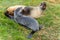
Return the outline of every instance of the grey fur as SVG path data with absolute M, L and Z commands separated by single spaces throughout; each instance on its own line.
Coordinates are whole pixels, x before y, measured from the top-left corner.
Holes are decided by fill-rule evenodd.
M 35 32 L 42 28 L 42 26 L 39 27 L 39 23 L 37 22 L 38 21 L 33 18 L 29 16 L 22 15 L 21 11 L 20 13 L 20 8 L 17 8 L 14 12 L 14 18 L 15 22 L 19 23 L 17 24 L 22 24 L 23 25 L 27 28 L 32 30 L 32 31 L 28 36 L 28 38 L 31 38 Z
M 22 25 L 29 29 L 33 30 L 32 31 L 28 36 L 28 38 L 31 38 L 35 32 L 41 30 L 42 26 L 40 26 L 38 22 L 36 22 L 38 21 L 33 18 L 29 16 L 22 15 L 21 11 L 20 13 L 21 9 L 20 11 L 21 8 L 17 8 L 14 12 L 14 16 L 11 16 L 8 14 L 9 15 L 5 14 L 5 15 L 16 22 L 17 23 Z
M 33 18 L 32 17 L 23 15 L 19 12 L 20 10 L 19 9 L 21 8 L 17 8 L 14 12 L 14 20 L 18 23 L 24 25 L 28 28 L 33 29 L 31 30 L 35 31 L 39 30 L 39 23 L 37 22 L 38 21 Z M 19 11 L 18 12 L 18 10 L 19 10 Z

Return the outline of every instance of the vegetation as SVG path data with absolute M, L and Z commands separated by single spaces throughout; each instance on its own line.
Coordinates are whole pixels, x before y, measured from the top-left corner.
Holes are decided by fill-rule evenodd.
M 60 40 L 60 1 L 58 0 L 52 0 L 54 1 L 50 0 L 0 0 L 0 40 Z M 20 4 L 24 5 L 28 5 L 27 6 L 31 5 L 32 6 L 36 6 L 42 2 L 42 1 L 46 1 L 47 5 L 46 11 L 44 11 L 44 15 L 42 16 L 38 19 L 37 20 L 38 22 L 44 26 L 42 30 L 37 32 L 38 33 L 35 33 L 32 39 L 27 39 L 26 37 L 31 31 L 32 30 L 28 30 L 23 27 L 19 25 L 13 21 L 9 19 L 5 16 L 4 15 L 4 11 L 5 11 L 7 7 L 15 5 L 22 5 Z

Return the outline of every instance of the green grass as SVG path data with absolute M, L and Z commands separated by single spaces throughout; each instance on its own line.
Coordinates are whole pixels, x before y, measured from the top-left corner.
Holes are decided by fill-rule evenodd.
M 32 39 L 27 39 L 26 37 L 31 31 L 32 30 L 28 30 L 23 27 L 19 25 L 13 21 L 9 19 L 5 16 L 4 15 L 4 11 L 5 11 L 7 7 L 14 5 L 20 5 L 20 4 L 29 6 L 30 5 L 35 6 L 39 4 L 43 1 L 45 0 L 34 0 L 32 3 L 32 0 L 0 0 L 0 40 L 60 40 L 60 5 L 57 1 L 57 4 L 52 3 L 48 2 L 47 3 L 47 8 L 44 12 L 44 15 L 38 19 L 37 19 L 39 23 L 43 25 L 45 27 L 40 31 L 39 31 L 36 33 L 34 35 Z

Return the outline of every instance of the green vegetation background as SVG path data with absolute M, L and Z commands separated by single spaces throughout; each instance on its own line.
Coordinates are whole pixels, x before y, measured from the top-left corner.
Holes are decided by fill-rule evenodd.
M 58 0 L 0 0 L 0 40 L 60 40 L 60 1 Z M 44 15 L 38 19 L 37 19 L 39 23 L 43 25 L 44 27 L 42 30 L 35 33 L 32 39 L 27 39 L 26 37 L 31 31 L 32 30 L 28 30 L 21 26 L 9 19 L 5 16 L 4 15 L 4 11 L 5 11 L 7 7 L 15 5 L 22 5 L 20 4 L 28 6 L 30 5 L 32 6 L 36 6 L 42 2 L 42 1 L 46 1 L 47 5 L 47 7 L 45 11 L 44 10 Z

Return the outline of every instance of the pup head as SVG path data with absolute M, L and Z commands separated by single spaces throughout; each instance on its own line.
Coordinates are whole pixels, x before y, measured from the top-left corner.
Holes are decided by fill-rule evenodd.
M 46 8 L 46 2 L 42 2 L 40 5 L 40 8 L 43 10 L 47 9 Z
M 32 9 L 31 7 L 26 7 L 22 10 L 22 14 L 25 15 L 30 15 L 30 13 Z

